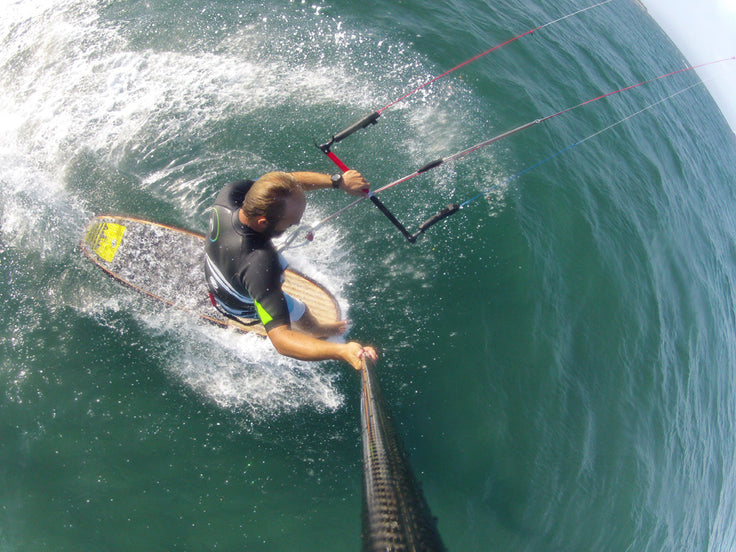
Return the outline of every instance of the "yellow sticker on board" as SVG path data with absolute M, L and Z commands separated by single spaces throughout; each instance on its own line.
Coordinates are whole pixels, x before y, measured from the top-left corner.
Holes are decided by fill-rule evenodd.
M 114 223 L 99 222 L 93 225 L 87 235 L 86 241 L 95 253 L 107 262 L 112 262 L 121 243 L 125 230 L 125 226 Z

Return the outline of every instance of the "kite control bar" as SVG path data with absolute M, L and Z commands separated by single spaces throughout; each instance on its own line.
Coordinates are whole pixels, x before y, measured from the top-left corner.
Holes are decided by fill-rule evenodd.
M 415 243 L 418 237 L 430 227 L 445 218 L 457 212 L 461 207 L 457 204 L 451 204 L 433 216 L 423 222 L 415 233 L 411 233 L 407 229 L 374 193 L 364 189 L 367 198 L 379 209 L 410 243 Z M 376 122 L 379 114 L 373 113 L 352 125 L 334 137 L 329 142 L 316 146 L 344 172 L 349 170 L 348 166 L 330 150 L 332 144 L 343 139 L 356 131 Z M 425 172 L 442 164 L 445 160 L 439 159 L 426 164 L 416 171 L 415 175 Z M 317 225 L 320 226 L 328 219 L 324 219 Z
M 410 243 L 415 243 L 416 239 L 434 224 L 458 211 L 460 206 L 453 203 L 421 224 L 417 232 L 412 234 L 396 217 L 375 194 L 365 190 L 369 199 L 394 225 Z M 349 170 L 348 166 L 330 149 L 333 144 L 341 141 L 357 131 L 376 123 L 381 113 L 377 111 L 366 116 L 332 137 L 329 141 L 321 145 L 315 144 L 338 168 L 344 172 Z M 419 174 L 434 168 L 442 164 L 445 160 L 439 159 L 426 164 L 414 173 Z

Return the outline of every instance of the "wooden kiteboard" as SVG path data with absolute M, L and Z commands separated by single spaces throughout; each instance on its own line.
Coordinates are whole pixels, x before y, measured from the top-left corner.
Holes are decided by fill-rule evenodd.
M 241 319 L 237 321 L 222 314 L 211 303 L 204 276 L 204 235 L 155 222 L 129 217 L 104 215 L 95 217 L 89 222 L 81 246 L 88 258 L 113 278 L 154 299 L 181 310 L 189 312 L 213 323 L 265 336 L 266 332 L 259 320 Z M 283 290 L 290 295 L 304 302 L 320 323 L 337 322 L 340 318 L 339 307 L 333 295 L 324 287 L 296 271 L 286 268 Z

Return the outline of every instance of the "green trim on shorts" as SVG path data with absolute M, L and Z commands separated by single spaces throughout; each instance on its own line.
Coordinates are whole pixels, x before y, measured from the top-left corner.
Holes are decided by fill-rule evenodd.
M 263 325 L 265 326 L 273 320 L 273 317 L 263 308 L 259 302 L 254 301 L 255 306 L 260 319 Z

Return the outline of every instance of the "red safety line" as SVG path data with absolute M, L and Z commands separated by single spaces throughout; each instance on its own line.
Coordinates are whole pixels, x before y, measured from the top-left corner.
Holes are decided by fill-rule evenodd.
M 331 151 L 327 151 L 325 152 L 329 159 L 336 165 L 337 165 L 340 170 L 344 172 L 348 171 L 350 169 Z

